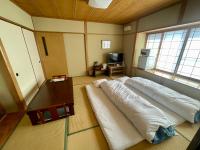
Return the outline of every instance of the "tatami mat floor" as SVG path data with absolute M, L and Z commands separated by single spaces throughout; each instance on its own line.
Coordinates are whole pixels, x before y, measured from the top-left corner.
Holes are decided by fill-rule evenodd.
M 42 125 L 32 126 L 30 121 L 27 115 L 25 115 L 22 119 L 13 133 L 10 137 L 5 145 L 4 144 L 3 150 L 62 150 L 64 149 L 65 125 L 66 119 L 63 119 Z
M 95 77 L 79 77 L 73 78 L 74 102 L 75 115 L 70 117 L 66 119 L 63 119 L 45 124 L 42 125 L 32 126 L 27 115 L 26 114 L 18 125 L 16 129 L 10 137 L 5 145 L 4 144 L 3 150 L 105 150 L 109 149 L 108 145 L 104 136 L 99 126 L 90 104 L 86 94 L 85 85 L 90 83 L 95 80 L 102 78 L 110 78 L 102 76 Z M 178 129 L 179 136 L 174 137 L 162 143 L 163 144 L 153 145 L 145 141 L 144 141 L 129 149 L 130 150 L 182 150 L 186 149 L 188 145 L 195 133 L 198 129 L 200 125 L 195 125 L 191 126 L 191 124 L 183 123 Z M 185 136 L 180 136 L 182 134 Z

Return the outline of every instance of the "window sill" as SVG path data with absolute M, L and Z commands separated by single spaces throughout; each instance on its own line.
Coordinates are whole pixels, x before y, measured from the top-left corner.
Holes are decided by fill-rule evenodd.
M 160 71 L 154 70 L 144 70 L 146 71 L 153 74 L 166 78 L 180 83 L 190 86 L 194 88 L 200 89 L 200 83 L 198 82 L 193 81 L 179 77 Z

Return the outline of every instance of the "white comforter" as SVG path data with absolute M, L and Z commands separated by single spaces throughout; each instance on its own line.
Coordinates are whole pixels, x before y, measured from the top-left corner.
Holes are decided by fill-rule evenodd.
M 93 85 L 87 85 L 86 88 L 87 94 L 89 98 L 90 102 L 95 114 L 98 121 L 106 139 L 111 150 L 124 150 L 140 142 L 144 139 L 140 133 L 138 131 L 124 115 L 114 106 L 110 100 L 104 93 L 101 88 L 98 88 Z
M 200 102 L 197 100 L 191 98 L 166 87 L 149 80 L 139 77 L 134 77 L 127 80 L 126 79 L 125 85 L 129 87 L 132 87 L 141 91 L 145 94 L 152 98 L 154 100 L 161 104 L 180 115 L 181 116 L 192 123 L 194 123 L 195 114 L 200 111 Z
M 102 82 L 101 87 L 104 92 L 110 99 L 118 108 L 119 110 L 123 112 L 126 117 L 130 120 L 142 135 L 146 139 L 151 143 L 154 138 L 155 134 L 159 127 L 167 128 L 174 125 L 165 115 L 162 111 L 141 97 L 136 94 L 126 87 L 123 83 L 117 81 L 111 80 L 113 81 Z

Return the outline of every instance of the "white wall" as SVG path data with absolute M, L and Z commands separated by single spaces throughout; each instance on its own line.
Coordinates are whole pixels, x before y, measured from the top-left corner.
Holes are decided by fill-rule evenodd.
M 111 24 L 103 23 L 87 22 L 87 33 L 103 34 L 123 34 L 123 26 L 121 25 Z
M 84 22 L 82 21 L 74 21 L 70 20 L 56 19 L 50 18 L 36 17 L 32 17 L 35 30 L 38 31 L 45 31 L 62 32 L 67 32 L 80 33 L 84 33 Z
M 168 27 L 178 25 L 178 19 L 180 15 L 181 9 L 181 4 L 177 4 L 159 11 L 141 18 L 139 20 L 138 24 L 138 28 L 137 32 L 147 31 L 156 29 Z M 187 0 L 187 3 L 185 11 L 182 19 L 181 24 L 190 23 L 200 21 L 200 11 L 199 7 L 200 5 L 200 1 L 198 0 Z M 135 26 L 135 21 L 129 23 L 124 25 L 124 26 L 128 26 L 129 25 L 133 26 L 133 31 L 124 32 L 125 34 L 128 33 L 134 32 Z
M 30 15 L 14 4 L 11 1 L 7 0 L 0 0 L 0 16 L 7 19 L 24 26 L 30 28 L 30 29 L 34 29 L 33 26 L 32 20 Z
M 88 67 L 91 67 L 95 61 L 98 61 L 100 63 L 106 63 L 106 58 L 108 53 L 113 52 L 123 52 L 123 48 L 122 44 L 123 40 L 123 26 L 121 25 L 110 24 L 104 23 L 87 22 L 87 36 L 88 58 L 87 63 L 88 61 Z M 111 48 L 109 49 L 102 49 L 101 46 L 101 41 L 103 40 L 110 40 L 111 42 Z
M 88 35 L 88 66 L 91 67 L 95 61 L 98 61 L 100 63 L 106 63 L 106 58 L 108 53 L 113 52 L 123 52 L 122 47 L 123 36 L 121 35 Z M 101 46 L 101 41 L 103 40 L 110 40 L 111 42 L 111 48 L 109 49 L 102 49 Z
M 124 24 L 124 28 L 127 26 L 131 26 L 131 30 L 127 31 L 124 31 L 124 35 L 125 34 L 135 33 L 137 29 L 136 28 L 136 21 L 134 21 L 132 22 L 125 25 Z
M 188 0 L 187 2 L 187 6 L 184 14 L 182 23 L 187 23 L 196 21 L 200 21 L 200 0 Z
M 147 16 L 140 19 L 138 25 L 138 30 L 139 32 L 144 31 L 146 31 L 158 28 L 165 27 L 169 26 L 176 25 L 178 20 L 180 8 L 181 5 L 179 4 L 174 6 L 173 6 L 152 14 Z
M 181 8 L 181 4 L 177 4 L 159 11 L 147 16 L 140 18 L 138 24 L 138 28 L 137 32 L 147 31 L 156 29 L 168 27 L 177 25 L 178 23 L 178 19 L 180 14 Z M 188 0 L 187 3 L 185 11 L 183 17 L 182 24 L 189 23 L 197 21 L 200 21 L 200 11 L 199 7 L 200 5 L 200 1 L 198 0 Z M 136 25 L 135 21 L 129 23 L 124 25 L 124 26 L 128 26 L 130 25 L 132 26 L 132 30 L 130 31 L 124 32 L 125 34 L 134 32 L 135 30 L 135 25 Z
M 84 39 L 84 35 L 82 34 L 73 34 L 65 33 L 64 36 L 64 40 L 66 55 L 67 60 L 68 72 L 69 76 L 75 77 L 76 76 L 81 76 L 86 75 L 86 69 L 85 52 Z

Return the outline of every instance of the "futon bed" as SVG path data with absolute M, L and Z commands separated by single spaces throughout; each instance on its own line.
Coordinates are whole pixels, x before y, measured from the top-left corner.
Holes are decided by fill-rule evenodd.
M 110 148 L 110 149 L 117 150 L 121 150 L 126 149 L 135 145 L 146 139 L 148 140 L 141 132 L 138 128 L 134 123 L 134 120 L 130 120 L 129 116 L 126 116 L 123 112 L 123 110 L 119 108 L 120 106 L 117 107 L 114 103 L 115 99 L 113 99 L 109 96 L 108 91 L 106 95 L 106 90 L 101 87 L 101 85 L 105 84 L 106 80 L 103 80 L 102 83 L 100 81 L 95 84 L 92 84 L 86 85 L 86 91 L 92 107 L 97 119 L 107 141 Z M 168 108 L 153 99 L 141 91 L 137 89 L 129 88 L 139 97 L 140 97 L 157 108 L 163 111 L 164 114 L 174 126 L 177 126 L 183 123 L 185 120 L 184 118 Z M 125 83 L 130 78 L 126 77 L 121 80 L 122 84 L 126 85 Z M 118 81 L 116 82 L 120 82 L 119 78 Z

